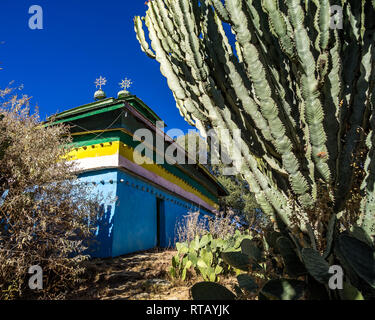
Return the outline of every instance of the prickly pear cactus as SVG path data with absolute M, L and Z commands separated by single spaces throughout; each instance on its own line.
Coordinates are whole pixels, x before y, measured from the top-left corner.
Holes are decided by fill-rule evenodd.
M 230 292 L 238 299 L 248 298 L 262 300 L 291 300 L 308 299 L 313 300 L 320 299 L 362 300 L 366 299 L 373 300 L 375 296 L 375 247 L 357 238 L 355 233 L 344 232 L 335 239 L 336 251 L 340 251 L 336 256 L 346 276 L 342 281 L 342 287 L 330 288 L 330 279 L 332 275 L 330 271 L 329 263 L 314 248 L 304 248 L 300 251 L 291 243 L 287 242 L 287 235 L 281 235 L 275 244 L 279 249 L 279 255 L 281 255 L 283 267 L 277 274 L 270 275 L 269 266 L 266 262 L 266 256 L 271 252 L 258 247 L 261 253 L 258 260 L 258 268 L 254 268 L 254 259 L 253 250 L 249 251 L 248 247 L 257 247 L 254 241 L 245 238 L 241 245 L 241 252 L 222 252 L 223 260 L 230 265 L 243 271 L 237 277 L 238 285 L 235 289 L 236 293 Z M 218 284 L 211 286 L 204 282 L 195 285 L 192 289 L 192 295 L 194 299 L 220 299 L 218 295 L 224 300 L 229 291 Z M 294 265 L 298 264 L 302 266 L 303 272 L 289 272 L 297 268 L 290 268 L 290 264 Z M 204 296 L 196 294 L 197 287 Z M 274 259 L 279 257 L 272 252 Z M 295 253 L 291 259 L 291 250 Z
M 225 239 L 215 238 L 209 233 L 206 234 L 201 237 L 197 235 L 191 242 L 177 242 L 176 245 L 177 253 L 172 258 L 170 270 L 170 275 L 174 278 L 179 278 L 184 281 L 187 277 L 190 271 L 194 269 L 197 274 L 202 276 L 205 281 L 212 282 L 218 281 L 221 275 L 224 275 L 230 272 L 235 271 L 238 267 L 225 264 L 221 254 L 227 251 L 239 253 L 244 240 L 250 241 L 251 237 L 248 232 L 240 233 L 238 230 L 234 235 L 230 236 Z

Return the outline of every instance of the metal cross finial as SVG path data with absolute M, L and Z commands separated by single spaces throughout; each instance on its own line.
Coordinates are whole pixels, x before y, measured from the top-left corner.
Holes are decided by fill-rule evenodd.
M 119 83 L 120 87 L 124 89 L 125 90 L 126 90 L 134 83 L 129 79 L 126 78 Z
M 101 91 L 102 87 L 102 86 L 106 85 L 107 80 L 101 76 L 97 79 L 96 78 L 95 84 L 97 89 L 99 87 Z

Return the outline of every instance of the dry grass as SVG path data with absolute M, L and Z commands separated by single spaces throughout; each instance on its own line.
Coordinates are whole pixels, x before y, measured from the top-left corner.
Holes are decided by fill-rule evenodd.
M 233 235 L 238 228 L 237 224 L 239 220 L 233 211 L 226 214 L 221 212 L 214 218 L 208 216 L 204 216 L 199 212 L 190 212 L 177 224 L 176 231 L 177 237 L 177 241 L 182 242 L 189 242 L 193 240 L 197 235 L 200 237 L 204 235 L 209 233 L 215 238 L 219 238 L 224 239 Z

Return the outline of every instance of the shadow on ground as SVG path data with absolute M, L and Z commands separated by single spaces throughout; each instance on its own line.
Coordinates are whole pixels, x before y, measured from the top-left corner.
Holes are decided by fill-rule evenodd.
M 87 271 L 84 278 L 84 282 L 73 292 L 69 295 L 68 299 L 87 300 L 95 299 L 112 300 L 189 300 L 189 287 L 181 285 L 171 281 L 168 272 L 170 265 L 172 256 L 176 254 L 176 251 L 170 250 L 161 251 L 156 249 L 151 251 L 140 252 L 116 258 L 102 259 L 94 259 L 86 263 Z

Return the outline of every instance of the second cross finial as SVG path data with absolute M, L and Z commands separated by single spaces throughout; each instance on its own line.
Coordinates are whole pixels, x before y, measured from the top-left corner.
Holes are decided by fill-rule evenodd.
M 130 79 L 126 78 L 119 83 L 119 84 L 122 89 L 118 94 L 118 99 L 123 98 L 130 95 L 130 92 L 128 90 L 132 84 L 133 83 Z

